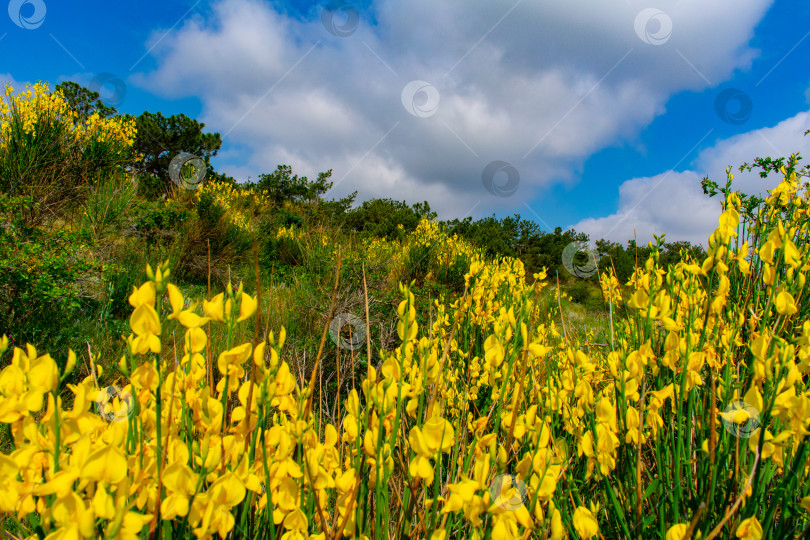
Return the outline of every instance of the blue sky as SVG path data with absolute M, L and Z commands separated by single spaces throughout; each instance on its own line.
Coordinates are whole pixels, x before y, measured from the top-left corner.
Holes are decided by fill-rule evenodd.
M 515 214 L 537 221 L 544 230 L 573 227 L 596 238 L 649 240 L 655 232 L 704 244 L 716 224 L 717 202 L 701 195 L 700 178 L 724 179 L 724 168 L 763 156 L 810 150 L 804 131 L 810 128 L 810 3 L 764 0 L 695 2 L 687 0 L 655 2 L 591 0 L 547 1 L 451 1 L 282 3 L 252 0 L 104 2 L 88 0 L 80 4 L 42 0 L 12 0 L 0 26 L 0 79 L 19 87 L 27 82 L 72 80 L 96 89 L 122 112 L 138 114 L 145 110 L 188 114 L 223 135 L 223 146 L 214 166 L 240 179 L 254 178 L 284 162 L 308 177 L 332 168 L 335 198 L 358 190 L 358 200 L 384 196 L 412 203 L 427 199 L 443 219 Z M 744 192 L 761 192 L 776 180 L 736 173 L 735 181 Z

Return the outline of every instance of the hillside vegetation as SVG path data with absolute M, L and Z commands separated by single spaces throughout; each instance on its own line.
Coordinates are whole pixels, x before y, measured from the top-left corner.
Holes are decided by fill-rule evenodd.
M 784 178 L 764 199 L 735 192 L 730 169 L 724 187 L 705 179 L 706 193 L 722 196 L 722 212 L 706 249 L 659 239 L 645 247 L 597 241 L 598 263 L 580 248 L 589 238 L 574 231 L 543 232 L 520 216 L 439 222 L 427 202 L 328 200 L 330 170 L 309 181 L 285 166 L 240 185 L 209 165 L 222 141 L 189 117 L 145 113 L 138 118 L 119 114 L 79 85 L 65 83 L 53 91 L 41 84 L 15 95 L 9 88 L 0 112 L 0 484 L 0 524 L 12 538 L 390 538 L 702 538 L 797 538 L 809 531 L 810 309 L 804 293 L 810 266 L 808 184 L 798 156 L 757 159 L 751 166 Z M 178 165 L 180 152 L 197 157 Z

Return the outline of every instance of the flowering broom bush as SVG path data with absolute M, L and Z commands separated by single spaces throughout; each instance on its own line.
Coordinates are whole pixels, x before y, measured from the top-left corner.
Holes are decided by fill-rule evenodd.
M 210 204 L 216 204 L 226 216 L 229 223 L 238 229 L 246 231 L 252 230 L 251 224 L 252 218 L 270 207 L 270 201 L 266 191 L 251 187 L 244 188 L 220 181 L 214 181 L 203 184 L 200 188 L 193 192 L 192 201 L 199 206 L 201 201 L 208 200 Z
M 808 424 L 810 420 L 810 305 L 803 301 L 808 268 L 808 192 L 791 168 L 750 221 L 740 219 L 741 195 L 728 191 L 706 258 L 660 268 L 656 251 L 631 277 L 628 294 L 610 273 L 600 276 L 612 325 L 603 348 L 571 338 L 557 311 L 540 309 L 539 294 L 546 285 L 544 271 L 528 286 L 521 261 L 474 259 L 466 274 L 464 294 L 436 302 L 431 325 L 420 326 L 409 286 L 401 285 L 397 327 L 400 343 L 348 393 L 336 424 L 318 422 L 315 376 L 299 384 L 284 359 L 285 328 L 254 342 L 232 343 L 237 325 L 253 322 L 258 302 L 240 287 L 188 306 L 165 265 L 147 271 L 149 280 L 131 293 L 131 331 L 120 367 L 129 377 L 120 387 L 98 387 L 99 366 L 78 384 L 63 386 L 78 357 L 68 350 L 66 372 L 60 373 L 53 358 L 30 346 L 14 349 L 11 363 L 0 372 L 0 422 L 9 427 L 14 449 L 0 457 L 0 509 L 14 525 L 17 537 L 74 538 L 213 537 L 291 539 L 387 538 L 391 537 L 507 539 L 518 538 L 790 538 L 805 534 L 810 520 Z M 206 325 L 225 325 L 228 337 L 225 351 L 210 351 Z M 161 338 L 174 330 L 185 331 L 183 351 L 164 351 Z
M 117 116 L 106 118 L 95 112 L 83 119 L 69 104 L 60 91 L 51 91 L 46 83 L 37 83 L 16 94 L 10 85 L 6 86 L 4 100 L 0 101 L 0 191 L 12 194 L 36 194 L 36 187 L 41 191 L 47 186 L 56 191 L 57 183 L 68 185 L 57 186 L 63 190 L 73 187 L 96 175 L 133 161 L 130 151 L 135 139 L 135 120 Z

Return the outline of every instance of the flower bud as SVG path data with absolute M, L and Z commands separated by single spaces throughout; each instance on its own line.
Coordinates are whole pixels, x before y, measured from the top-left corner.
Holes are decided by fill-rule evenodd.
M 75 367 L 77 362 L 77 358 L 75 354 L 70 348 L 68 354 L 68 359 L 64 371 L 65 376 L 71 373 Z

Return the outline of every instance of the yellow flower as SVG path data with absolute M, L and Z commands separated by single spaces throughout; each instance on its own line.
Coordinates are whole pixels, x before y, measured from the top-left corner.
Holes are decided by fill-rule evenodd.
M 428 447 L 434 454 L 440 451 L 448 452 L 455 443 L 453 427 L 448 421 L 438 416 L 433 416 L 423 425 L 422 432 L 425 441 Z
M 151 362 L 144 362 L 131 374 L 130 379 L 133 386 L 138 389 L 146 388 L 154 392 L 157 388 L 158 384 L 158 374 L 157 370 Z
M 132 330 L 137 336 L 132 343 L 134 354 L 143 354 L 149 351 L 155 353 L 159 353 L 161 349 L 161 345 L 160 340 L 157 336 L 161 334 L 161 325 L 157 314 L 152 306 L 147 303 L 142 303 L 133 312 L 130 318 L 130 326 Z
M 573 524 L 576 531 L 582 539 L 588 539 L 597 535 L 599 530 L 598 523 L 591 510 L 580 505 L 575 511 L 573 517 Z
M 189 499 L 194 494 L 197 481 L 197 476 L 185 463 L 177 461 L 171 464 L 165 469 L 163 476 L 163 482 L 169 494 L 161 503 L 161 514 L 164 519 L 172 519 L 176 516 L 186 516 L 189 509 Z
M 554 503 L 552 502 L 550 503 L 551 525 L 551 540 L 561 540 L 566 537 L 566 531 L 562 523 L 562 519 L 560 511 L 554 507 Z
M 254 314 L 257 308 L 257 303 L 256 299 L 243 292 L 241 296 L 240 315 L 236 322 L 240 322 L 246 320 Z
M 741 522 L 736 531 L 736 537 L 745 540 L 761 540 L 763 536 L 763 530 L 760 523 L 756 517 L 753 516 L 746 519 Z
M 769 240 L 759 249 L 759 253 L 760 259 L 772 266 L 774 264 L 773 259 L 773 255 L 776 247 L 774 244 L 774 242 Z
M 123 454 L 117 447 L 110 445 L 106 445 L 96 451 L 88 457 L 81 472 L 81 478 L 99 481 L 103 481 L 109 484 L 117 484 L 124 480 L 127 476 L 127 465 L 126 460 Z
M 178 313 L 176 317 L 181 324 L 188 329 L 197 329 L 211 320 L 209 317 L 201 317 L 190 310 L 186 310 Z
M 59 372 L 56 364 L 49 354 L 47 354 L 37 358 L 31 362 L 27 374 L 28 382 L 30 389 L 36 389 L 44 393 L 49 392 L 57 387 L 59 380 Z
M 182 310 L 184 306 L 184 298 L 180 290 L 172 283 L 167 284 L 167 289 L 169 296 L 170 303 L 172 308 L 172 313 L 168 318 L 176 318 L 177 316 Z
M 793 297 L 790 293 L 783 291 L 777 295 L 776 300 L 776 306 L 778 313 L 783 315 L 790 316 L 794 314 L 798 311 Z
M 210 301 L 203 300 L 203 313 L 214 321 L 221 322 L 225 322 L 224 313 L 224 309 L 223 302 L 224 294 L 221 293 L 217 295 Z
M 789 266 L 795 269 L 799 267 L 801 263 L 801 259 L 800 254 L 795 244 L 791 240 L 787 239 L 784 244 L 784 255 L 785 263 Z
M 155 302 L 155 287 L 153 282 L 148 281 L 138 288 L 133 287 L 133 292 L 129 297 L 129 303 L 135 308 L 137 308 L 144 304 L 146 304 L 154 308 Z
M 667 530 L 665 540 L 683 540 L 686 534 L 688 528 L 688 524 L 681 523 L 672 526 Z
M 110 523 L 107 531 L 108 537 L 114 537 L 123 540 L 139 540 L 142 529 L 152 521 L 153 514 L 142 514 L 131 511 L 126 511 L 122 508 L 119 512 L 124 512 L 120 524 L 117 520 Z M 120 528 L 115 529 L 117 523 Z
M 217 392 L 223 392 L 226 380 L 228 380 L 228 393 L 235 391 L 239 386 L 240 380 L 245 374 L 243 366 L 244 362 L 250 358 L 252 350 L 252 344 L 248 342 L 224 352 L 219 355 L 217 363 L 219 370 L 223 377 L 218 383 L 217 388 Z

